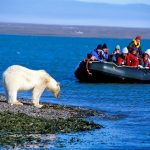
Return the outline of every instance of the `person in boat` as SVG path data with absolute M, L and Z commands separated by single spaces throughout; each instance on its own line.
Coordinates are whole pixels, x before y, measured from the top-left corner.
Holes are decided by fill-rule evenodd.
M 143 56 L 140 63 L 139 67 L 141 68 L 145 67 L 144 68 L 150 69 L 150 49 L 147 49 L 143 55 Z
M 117 59 L 116 64 L 119 65 L 126 65 L 127 63 L 127 59 L 128 51 L 127 47 L 125 47 L 122 49 L 122 53 Z
M 100 44 L 96 46 L 98 47 L 97 48 L 93 50 L 90 54 L 87 54 L 87 58 L 84 59 L 84 60 L 86 63 L 86 70 L 89 76 L 93 75 L 92 74 L 89 70 L 89 61 L 96 61 L 96 60 L 100 61 L 99 55 L 101 50 L 102 50 L 102 45 Z
M 133 48 L 131 51 L 132 52 L 128 54 L 127 57 L 127 66 L 138 67 L 139 63 L 139 59 L 137 55 L 138 49 L 137 48 Z
M 108 49 L 106 44 L 104 43 L 102 47 L 102 49 L 99 53 L 100 62 L 101 61 L 107 61 L 108 59 Z
M 92 51 L 91 54 L 94 59 L 100 61 L 100 56 L 99 58 L 100 53 L 102 50 L 102 45 L 100 44 L 96 46 L 98 47 Z
M 118 58 L 120 55 L 120 45 L 116 45 L 115 49 L 113 53 L 114 54 L 109 55 L 108 60 L 109 62 L 113 62 L 116 63 Z
M 92 75 L 92 74 L 89 70 L 89 61 L 93 61 L 97 59 L 96 58 L 95 56 L 92 56 L 92 54 L 87 54 L 87 58 L 84 59 L 84 62 L 86 62 L 86 70 L 88 74 L 88 75 Z
M 140 43 L 141 39 L 141 36 L 137 36 L 136 38 L 131 41 L 127 47 L 130 53 L 131 53 L 131 51 L 135 48 L 137 48 L 137 55 L 143 56 L 142 55 L 142 51 Z
M 150 55 L 149 51 L 150 53 L 150 48 L 148 51 L 147 49 L 143 55 L 140 65 L 145 68 L 150 69 L 150 60 L 149 59 Z
M 149 56 L 149 63 L 150 61 L 150 49 L 148 49 L 144 52 L 147 53 Z
M 91 54 L 88 53 L 87 56 L 88 57 L 83 60 L 85 61 L 96 61 L 97 60 L 96 57 Z

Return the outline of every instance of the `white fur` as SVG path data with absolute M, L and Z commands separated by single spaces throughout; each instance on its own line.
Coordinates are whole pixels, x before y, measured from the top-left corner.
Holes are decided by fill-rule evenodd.
M 3 83 L 5 88 L 8 101 L 8 103 L 21 105 L 23 104 L 18 101 L 17 100 L 17 92 L 20 91 L 32 90 L 32 100 L 33 104 L 37 107 L 43 107 L 39 103 L 40 98 L 44 90 L 47 89 L 51 91 L 54 95 L 55 97 L 59 97 L 60 92 L 60 88 L 59 84 L 45 71 L 43 70 L 32 70 L 18 65 L 14 65 L 9 67 L 8 68 L 3 74 Z

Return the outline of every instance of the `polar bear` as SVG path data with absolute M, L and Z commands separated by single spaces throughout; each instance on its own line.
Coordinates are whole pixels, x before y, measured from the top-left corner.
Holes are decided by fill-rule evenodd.
M 47 89 L 53 93 L 55 97 L 57 97 L 58 98 L 60 94 L 60 87 L 59 83 L 46 72 L 47 71 L 41 70 L 33 70 L 26 68 L 22 66 L 17 65 L 13 65 L 13 66 L 8 67 L 4 73 L 3 74 L 3 83 L 6 93 L 7 98 L 9 103 L 13 105 L 14 104 L 19 105 L 23 105 L 22 103 L 17 100 L 17 92 L 20 91 L 32 90 L 32 102 L 34 106 L 41 108 L 43 106 L 39 104 L 40 97 L 45 89 Z

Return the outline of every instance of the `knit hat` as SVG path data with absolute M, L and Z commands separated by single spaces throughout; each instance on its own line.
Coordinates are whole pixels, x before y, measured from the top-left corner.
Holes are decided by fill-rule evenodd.
M 104 43 L 102 47 L 102 49 L 106 49 L 105 48 L 107 49 L 107 45 Z
M 97 45 L 96 51 L 98 49 L 102 49 L 102 45 L 101 44 Z
M 138 36 L 134 39 L 138 40 L 141 40 L 141 36 Z
M 116 45 L 115 49 L 119 50 L 118 49 L 120 50 L 120 45 Z
M 150 56 L 146 53 L 144 53 L 144 57 L 147 56 L 149 57 Z
M 125 47 L 122 49 L 122 53 L 128 54 L 128 50 L 127 47 Z
M 139 49 L 135 47 L 131 50 L 133 51 L 137 51 Z

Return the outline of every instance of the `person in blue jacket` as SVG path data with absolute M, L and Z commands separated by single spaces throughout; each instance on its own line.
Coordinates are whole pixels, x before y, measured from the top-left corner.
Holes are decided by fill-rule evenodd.
M 91 54 L 93 56 L 97 59 L 96 60 L 100 61 L 100 56 L 99 58 L 100 54 L 101 50 L 102 52 L 102 45 L 101 44 L 97 45 L 97 48 L 92 51 Z

